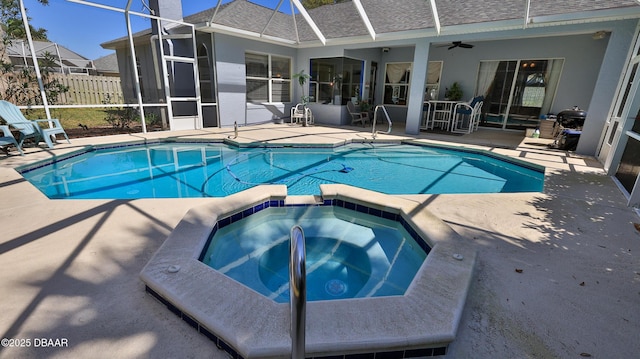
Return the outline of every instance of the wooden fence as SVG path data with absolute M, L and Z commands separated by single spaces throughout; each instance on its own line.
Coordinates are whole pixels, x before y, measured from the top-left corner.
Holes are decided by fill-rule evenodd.
M 123 103 L 123 96 L 120 78 L 116 77 L 77 75 L 53 74 L 52 76 L 61 84 L 69 88 L 68 92 L 60 94 L 56 100 L 50 99 L 50 103 L 54 102 L 61 105 L 97 105 L 106 103 L 113 104 Z M 29 83 L 28 90 L 23 87 L 22 80 L 19 76 L 16 78 L 15 74 L 5 74 L 0 77 L 0 91 L 2 94 L 2 98 L 12 101 L 20 102 L 19 98 L 13 98 L 6 93 L 8 86 L 17 86 L 22 88 L 22 92 L 27 92 L 38 98 L 35 102 L 40 102 L 38 84 L 34 81 Z M 24 105 L 22 102 L 18 105 Z
M 66 105 L 87 105 L 107 103 L 123 103 L 123 96 L 120 78 L 116 77 L 73 75 L 55 74 L 54 77 L 63 85 L 69 87 L 69 91 L 58 96 L 58 103 Z

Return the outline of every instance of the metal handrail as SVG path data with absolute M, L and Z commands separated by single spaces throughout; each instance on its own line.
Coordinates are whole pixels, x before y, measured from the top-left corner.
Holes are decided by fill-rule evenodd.
M 375 139 L 378 133 L 388 134 L 391 133 L 392 129 L 392 123 L 388 114 L 385 107 L 382 105 L 377 105 L 374 110 L 374 115 L 372 129 L 372 138 Z M 376 125 L 378 113 L 378 109 L 382 109 L 384 114 L 386 117 L 388 124 L 388 128 L 386 132 L 384 132 L 376 131 Z
M 306 259 L 305 240 L 303 231 L 301 227 L 296 225 L 291 228 L 290 235 L 290 256 L 289 271 L 290 293 L 291 326 L 290 333 L 292 341 L 292 359 L 305 359 L 305 332 L 306 310 Z

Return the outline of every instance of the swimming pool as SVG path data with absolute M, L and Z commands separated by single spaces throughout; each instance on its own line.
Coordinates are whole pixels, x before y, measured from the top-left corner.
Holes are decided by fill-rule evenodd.
M 260 184 L 285 184 L 292 195 L 319 194 L 319 184 L 341 183 L 389 194 L 491 193 L 504 192 L 538 192 L 542 190 L 544 174 L 542 170 L 532 165 L 520 164 L 483 153 L 409 144 L 349 144 L 333 148 L 321 147 L 277 147 L 241 148 L 219 143 L 156 143 L 105 147 L 71 155 L 62 160 L 20 167 L 18 171 L 30 182 L 50 198 L 58 199 L 69 198 L 108 199 L 221 197 L 236 193 Z
M 426 257 L 424 240 L 421 246 L 398 221 L 355 211 L 339 206 L 295 206 L 266 208 L 216 230 L 201 256 L 202 262 L 233 279 L 280 303 L 289 303 L 289 238 L 291 226 L 298 225 L 304 229 L 306 248 L 307 297 L 308 301 L 403 295 Z M 225 220 L 218 221 L 217 229 Z

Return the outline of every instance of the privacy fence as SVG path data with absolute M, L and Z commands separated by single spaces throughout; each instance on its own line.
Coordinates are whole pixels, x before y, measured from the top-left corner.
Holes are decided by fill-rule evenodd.
M 52 74 L 53 78 L 63 85 L 69 88 L 68 92 L 60 93 L 56 99 L 51 99 L 50 103 L 54 102 L 61 105 L 80 105 L 115 104 L 123 103 L 123 96 L 120 78 L 118 77 L 95 76 L 89 75 L 76 75 Z M 0 91 L 5 94 L 11 80 L 5 75 L 0 81 Z M 39 93 L 38 85 L 35 81 L 29 84 L 32 93 Z M 3 98 L 11 99 L 3 95 Z
M 71 75 L 55 74 L 55 78 L 62 84 L 68 87 L 69 91 L 58 96 L 58 103 L 69 105 L 83 105 L 109 103 L 123 103 L 123 96 L 120 78 L 116 77 Z

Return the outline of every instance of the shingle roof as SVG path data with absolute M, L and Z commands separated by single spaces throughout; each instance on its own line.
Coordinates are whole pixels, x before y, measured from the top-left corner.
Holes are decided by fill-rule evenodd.
M 435 21 L 430 2 L 426 0 L 360 0 L 376 34 L 380 34 L 416 30 L 431 30 L 435 28 Z M 436 5 L 442 27 L 517 20 L 524 20 L 526 9 L 526 1 L 484 0 L 465 1 L 459 0 L 435 0 Z M 335 39 L 368 35 L 364 22 L 351 1 L 323 6 L 307 11 L 326 39 Z M 577 17 L 589 15 L 597 15 L 597 11 L 631 8 L 635 11 L 636 17 L 640 17 L 640 6 L 635 0 L 568 0 L 559 2 L 555 0 L 530 0 L 529 17 L 573 14 Z M 274 11 L 246 0 L 235 0 L 219 11 L 214 22 L 219 24 L 260 33 Z M 278 12 L 265 31 L 266 34 L 295 41 L 295 30 L 291 16 Z M 313 41 L 318 39 L 302 16 L 298 14 L 296 20 L 300 41 Z
M 433 14 L 428 0 L 409 0 L 399 1 L 377 0 L 362 0 L 363 6 L 374 28 L 377 33 L 383 33 L 421 29 L 434 28 L 435 24 Z
M 295 22 L 292 16 L 279 11 L 274 14 L 274 10 L 246 0 L 235 0 L 220 6 L 214 20 L 213 25 L 284 39 L 290 42 L 312 42 L 319 39 L 300 13 L 295 15 Z M 418 30 L 435 30 L 436 24 L 430 1 L 426 0 L 360 0 L 376 35 Z M 435 0 L 441 27 L 445 29 L 484 23 L 490 24 L 524 19 L 526 12 L 526 2 L 511 0 Z M 640 17 L 640 6 L 636 0 L 530 0 L 529 17 L 559 16 L 578 21 L 585 18 L 597 19 L 601 15 L 603 19 L 612 11 L 632 17 Z M 358 38 L 369 35 L 364 22 L 352 1 L 323 6 L 307 11 L 326 39 Z M 204 30 L 215 11 L 215 7 L 183 18 L 185 22 L 196 24 L 200 29 Z M 122 39 L 117 39 L 106 44 L 112 44 Z M 288 2 L 284 1 L 282 6 L 288 6 Z
M 116 53 L 113 53 L 108 55 L 98 58 L 93 61 L 95 67 L 99 72 L 108 73 L 119 73 L 119 68 Z
M 56 61 L 60 60 L 65 66 L 84 67 L 90 67 L 90 61 L 85 57 L 57 43 L 46 41 L 39 41 L 35 40 L 33 44 L 36 56 L 40 58 L 44 57 L 46 52 L 52 55 Z M 6 49 L 7 55 L 11 57 L 31 57 L 31 52 L 27 40 L 13 39 Z

